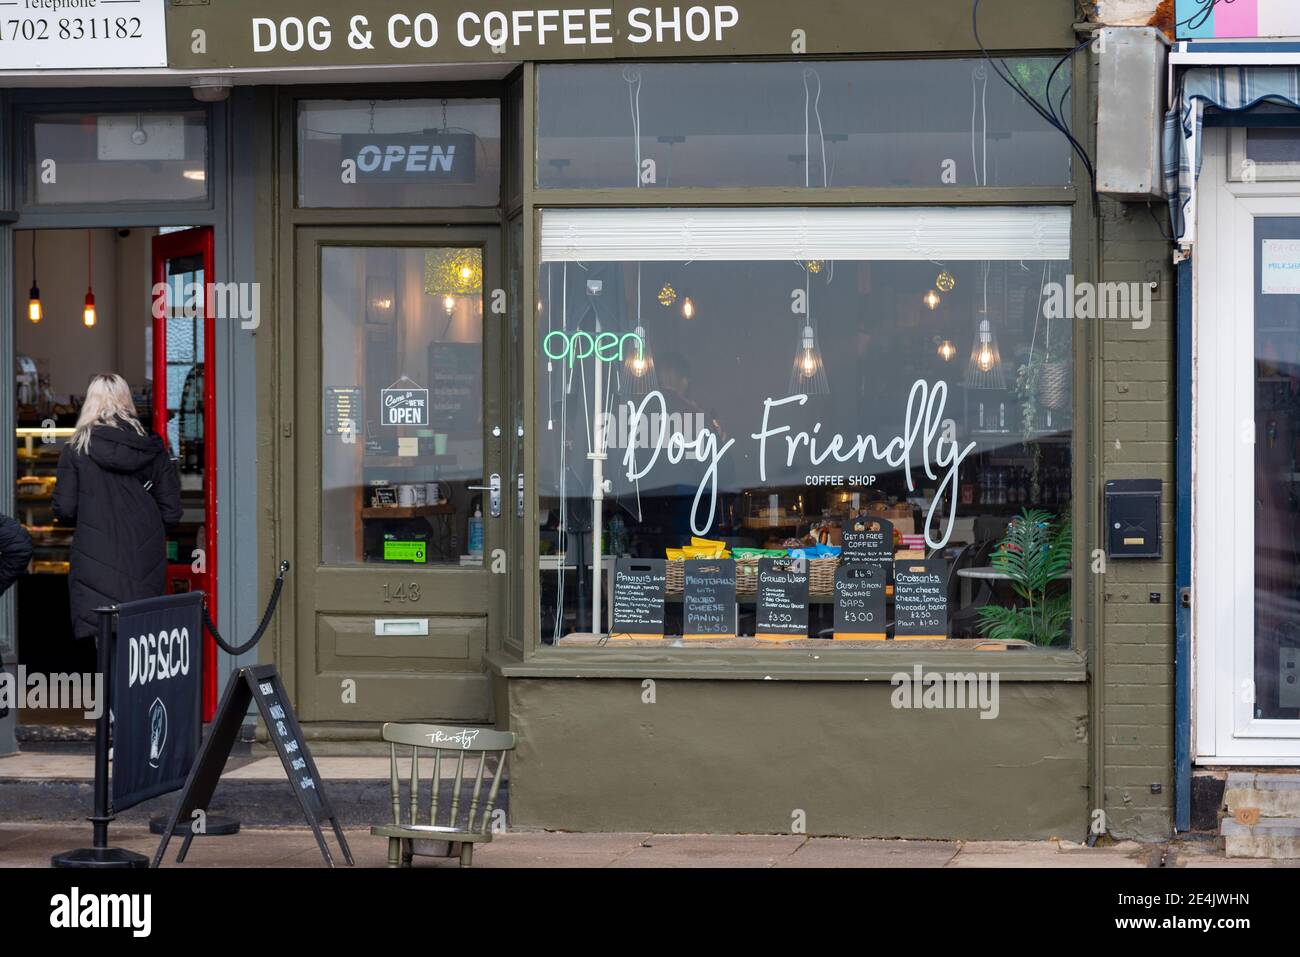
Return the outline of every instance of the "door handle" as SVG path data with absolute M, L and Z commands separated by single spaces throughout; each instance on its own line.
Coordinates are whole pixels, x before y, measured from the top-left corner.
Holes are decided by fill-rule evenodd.
M 502 504 L 502 496 L 501 477 L 499 473 L 492 473 L 489 478 L 489 484 L 484 486 L 467 486 L 467 490 L 489 491 L 489 515 L 494 518 L 501 516 Z

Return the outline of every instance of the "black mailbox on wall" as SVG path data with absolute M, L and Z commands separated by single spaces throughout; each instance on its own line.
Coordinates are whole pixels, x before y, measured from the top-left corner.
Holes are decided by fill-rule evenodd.
M 1112 480 L 1105 483 L 1107 539 L 1107 555 L 1111 558 L 1161 558 L 1160 512 L 1161 508 L 1161 484 L 1160 480 L 1140 479 L 1136 480 Z

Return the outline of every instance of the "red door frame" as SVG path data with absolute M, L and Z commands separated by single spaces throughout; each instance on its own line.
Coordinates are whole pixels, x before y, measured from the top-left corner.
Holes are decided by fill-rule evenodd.
M 212 297 L 209 292 L 214 282 L 214 232 L 210 226 L 154 236 L 152 242 L 153 289 L 167 289 L 166 262 L 177 258 L 202 255 L 205 288 L 202 297 L 204 371 L 203 380 L 204 422 L 204 447 L 205 571 L 201 578 L 210 617 L 217 624 L 217 517 L 215 417 L 215 318 L 212 314 Z M 155 303 L 153 326 L 153 429 L 167 443 L 167 423 L 169 410 L 166 406 L 166 309 L 160 310 Z M 202 720 L 206 722 L 212 719 L 217 705 L 217 648 L 211 638 L 205 635 L 203 643 Z

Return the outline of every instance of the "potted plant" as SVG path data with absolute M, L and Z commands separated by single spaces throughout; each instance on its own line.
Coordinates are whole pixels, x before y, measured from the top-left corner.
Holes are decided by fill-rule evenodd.
M 1069 592 L 1053 586 L 1065 580 L 1070 570 L 1072 545 L 1071 522 L 1068 515 L 1058 517 L 1043 509 L 1025 509 L 1013 520 L 990 560 L 993 568 L 1005 576 L 1024 605 L 1012 607 L 988 605 L 979 610 L 978 627 L 981 634 L 990 639 L 1001 641 L 1022 640 L 1044 647 L 1056 644 L 1067 636 L 1071 609 Z

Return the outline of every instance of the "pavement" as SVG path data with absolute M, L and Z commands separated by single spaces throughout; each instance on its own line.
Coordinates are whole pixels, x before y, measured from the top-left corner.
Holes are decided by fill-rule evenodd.
M 1300 867 L 1300 861 L 1227 860 L 1214 841 L 1190 841 L 1156 845 L 1122 842 L 1092 848 L 1063 841 L 924 841 L 822 838 L 793 835 L 674 835 L 643 833 L 574 833 L 509 831 L 475 850 L 475 868 L 859 868 L 870 867 L 925 868 L 1147 868 Z M 174 863 L 179 841 L 172 841 L 164 866 L 190 868 L 252 867 L 257 868 L 317 868 L 325 866 L 310 830 L 303 828 L 245 828 L 235 836 L 196 839 L 184 864 Z M 0 867 L 48 867 L 51 855 L 89 843 L 89 826 L 81 823 L 0 824 Z M 348 829 L 345 834 L 358 867 L 385 867 L 386 840 L 371 836 L 367 829 Z M 110 831 L 110 843 L 153 857 L 159 839 L 141 825 L 114 826 Z M 415 857 L 415 867 L 457 867 L 455 859 Z M 331 851 L 337 850 L 330 834 Z

